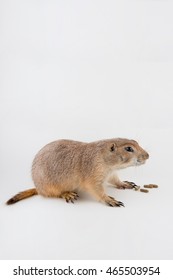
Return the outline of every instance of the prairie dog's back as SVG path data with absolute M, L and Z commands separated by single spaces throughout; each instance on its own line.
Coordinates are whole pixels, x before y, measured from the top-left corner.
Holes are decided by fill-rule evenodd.
M 72 171 L 75 172 L 79 165 L 80 161 L 80 154 L 82 153 L 83 147 L 86 144 L 81 142 L 70 140 L 57 140 L 46 145 L 38 152 L 33 161 L 32 168 L 32 173 L 33 181 L 37 184 L 42 184 L 42 180 L 48 184 L 53 183 L 53 181 L 58 179 L 59 182 L 65 176 L 66 178 L 70 175 Z

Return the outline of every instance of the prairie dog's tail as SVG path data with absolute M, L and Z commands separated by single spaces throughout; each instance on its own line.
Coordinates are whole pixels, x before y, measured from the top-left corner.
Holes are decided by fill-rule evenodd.
M 23 199 L 39 194 L 38 193 L 36 189 L 37 188 L 32 188 L 34 189 L 29 189 L 25 191 L 19 193 L 14 196 L 5 203 L 8 205 L 10 205 L 15 203 Z

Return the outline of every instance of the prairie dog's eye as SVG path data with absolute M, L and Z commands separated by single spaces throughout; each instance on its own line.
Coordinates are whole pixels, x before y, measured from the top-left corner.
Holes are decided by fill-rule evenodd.
M 132 147 L 128 146 L 129 147 L 125 147 L 125 150 L 128 152 L 134 152 L 134 149 Z
M 110 149 L 111 152 L 114 152 L 115 150 L 115 144 L 112 144 L 111 148 Z

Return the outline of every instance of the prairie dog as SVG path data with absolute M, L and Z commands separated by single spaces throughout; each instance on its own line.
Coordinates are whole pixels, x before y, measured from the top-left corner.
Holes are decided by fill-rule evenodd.
M 17 202 L 22 199 L 38 194 L 47 197 L 63 198 L 68 202 L 74 202 L 78 197 L 77 190 L 82 190 L 89 193 L 99 201 L 103 202 L 110 206 L 124 206 L 122 202 L 116 200 L 105 193 L 104 188 L 107 181 L 112 184 L 117 188 L 132 188 L 132 185 L 128 182 L 122 182 L 116 174 L 116 170 L 132 166 L 137 166 L 145 163 L 145 161 L 149 158 L 149 154 L 143 149 L 139 145 L 136 141 L 122 138 L 115 138 L 87 143 L 70 140 L 58 140 L 50 143 L 43 147 L 36 155 L 33 161 L 32 168 L 32 177 L 35 187 L 35 188 L 24 191 L 16 195 L 6 202 L 8 204 L 12 204 Z

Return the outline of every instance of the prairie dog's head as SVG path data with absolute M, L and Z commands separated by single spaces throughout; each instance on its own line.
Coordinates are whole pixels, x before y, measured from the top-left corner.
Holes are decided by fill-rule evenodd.
M 106 145 L 103 154 L 104 159 L 106 163 L 116 167 L 118 169 L 124 168 L 130 166 L 137 166 L 145 163 L 145 161 L 149 158 L 149 154 L 141 147 L 139 145 L 136 141 L 127 139 L 117 138 L 118 139 L 114 139 L 105 141 Z

